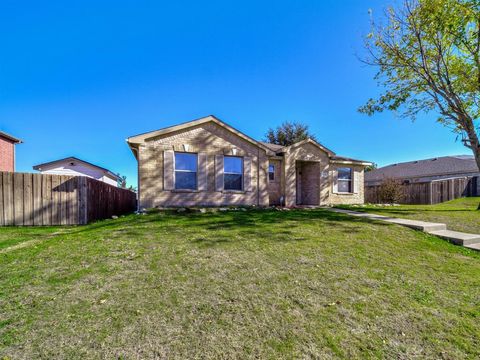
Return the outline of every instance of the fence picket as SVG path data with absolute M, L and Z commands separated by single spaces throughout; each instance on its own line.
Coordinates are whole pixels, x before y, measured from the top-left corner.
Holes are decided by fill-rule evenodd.
M 85 224 L 89 222 L 127 213 L 135 210 L 136 204 L 136 194 L 125 189 L 121 189 L 96 180 L 84 177 L 75 177 L 55 175 L 23 173 L 0 172 L 0 225 L 70 225 Z
M 477 183 L 478 179 L 476 177 L 470 178 L 466 177 L 464 178 L 457 178 L 425 182 L 411 183 L 399 185 L 403 188 L 404 198 L 400 203 L 407 204 L 435 204 L 451 200 L 462 197 L 476 196 L 480 195 L 477 190 Z M 381 203 L 381 201 L 378 184 L 373 186 L 365 186 L 365 202 L 370 203 Z

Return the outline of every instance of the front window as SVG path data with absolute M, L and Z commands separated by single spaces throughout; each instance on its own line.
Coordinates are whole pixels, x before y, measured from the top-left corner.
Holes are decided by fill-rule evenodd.
M 351 193 L 352 191 L 352 169 L 350 168 L 339 168 L 337 169 L 338 173 L 338 192 Z
M 274 181 L 275 179 L 275 166 L 273 165 L 269 165 L 268 172 L 269 177 L 269 181 Z
M 197 188 L 197 154 L 187 153 L 181 153 L 175 152 L 175 189 L 196 190 Z
M 243 160 L 241 157 L 225 156 L 224 159 L 224 190 L 242 190 L 243 178 Z

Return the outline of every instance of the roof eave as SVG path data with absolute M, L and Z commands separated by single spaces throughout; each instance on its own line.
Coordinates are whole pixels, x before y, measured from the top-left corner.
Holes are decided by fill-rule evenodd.
M 290 149 L 303 145 L 307 143 L 310 143 L 316 146 L 324 151 L 330 156 L 334 156 L 337 154 L 336 153 L 326 147 L 314 140 L 310 138 L 306 138 L 308 139 L 303 140 L 288 146 L 283 149 L 281 153 L 284 153 Z
M 94 167 L 101 170 L 105 173 L 117 178 L 118 179 L 119 177 L 110 170 L 81 159 L 72 156 L 64 158 L 36 165 L 32 167 L 34 170 L 41 171 L 42 168 L 46 166 L 52 165 L 70 160 L 78 161 L 89 166 Z
M 362 161 L 344 160 L 339 160 L 331 159 L 330 161 L 331 163 L 340 164 L 350 164 L 354 165 L 369 166 L 374 164 L 372 162 Z
M 24 143 L 23 142 L 22 140 L 4 132 L 0 132 L 0 137 L 2 137 L 8 140 L 16 144 Z
M 127 137 L 126 141 L 136 160 L 138 160 L 138 148 L 139 144 L 130 142 L 128 138 Z

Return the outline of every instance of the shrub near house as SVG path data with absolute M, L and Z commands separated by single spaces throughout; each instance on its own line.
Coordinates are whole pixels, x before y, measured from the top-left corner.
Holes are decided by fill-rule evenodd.
M 388 179 L 383 180 L 378 189 L 378 195 L 381 202 L 390 204 L 397 203 L 401 202 L 404 198 L 404 190 L 401 181 L 390 178 L 386 178 Z

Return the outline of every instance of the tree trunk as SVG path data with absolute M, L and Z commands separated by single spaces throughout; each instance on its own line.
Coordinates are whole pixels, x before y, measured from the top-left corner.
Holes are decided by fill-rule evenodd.
M 477 162 L 477 166 L 480 172 L 480 145 L 479 147 L 478 142 L 477 140 L 477 145 L 472 147 L 473 156 L 475 157 L 475 161 Z M 480 177 L 478 177 L 477 180 L 477 190 L 480 186 L 478 183 L 479 180 L 480 182 Z M 477 210 L 480 210 L 480 204 L 478 204 Z M 477 196 L 479 195 L 478 193 Z
M 478 146 L 472 149 L 475 158 L 477 165 L 480 171 L 480 146 Z M 480 185 L 478 182 L 480 182 L 480 177 L 477 177 L 477 189 L 480 187 Z M 479 204 L 476 210 L 480 210 L 480 202 Z M 477 192 L 477 196 L 479 195 Z
M 467 147 L 471 148 L 477 164 L 478 169 L 480 172 L 480 144 L 477 133 L 474 126 L 472 118 L 467 115 L 461 117 L 464 129 L 467 134 L 469 143 Z M 480 210 L 480 204 L 478 204 L 477 210 Z M 478 189 L 478 184 L 477 187 Z

